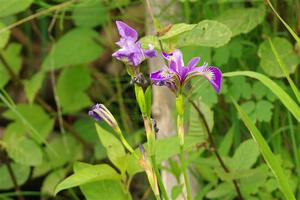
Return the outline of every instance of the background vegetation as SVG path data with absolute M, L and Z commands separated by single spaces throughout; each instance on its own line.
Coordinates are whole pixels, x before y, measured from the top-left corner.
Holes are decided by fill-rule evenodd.
M 105 130 L 99 139 L 92 119 L 88 118 L 87 111 L 94 102 L 104 103 L 115 115 L 131 144 L 136 147 L 145 141 L 145 136 L 140 115 L 125 67 L 110 56 L 116 48 L 115 43 L 118 39 L 114 22 L 118 20 L 122 20 L 138 29 L 141 36 L 145 33 L 145 2 L 137 0 L 0 0 L 0 193 L 0 199 L 112 199 L 153 199 L 146 177 L 136 163 L 130 159 L 121 162 L 114 160 L 116 156 L 126 154 L 117 139 L 109 134 L 111 130 L 103 124 L 98 127 Z M 156 17 L 159 27 L 164 28 L 169 24 L 160 24 L 160 19 L 171 19 L 174 25 L 171 30 L 160 38 L 165 49 L 180 48 L 184 53 L 184 59 L 188 60 L 194 56 L 201 56 L 201 62 L 205 61 L 220 68 L 225 74 L 220 96 L 216 94 L 208 83 L 194 82 L 191 87 L 194 92 L 192 98 L 202 110 L 219 152 L 231 172 L 225 172 L 215 157 L 213 149 L 207 147 L 207 132 L 196 110 L 187 102 L 188 112 L 186 119 L 189 135 L 186 140 L 190 168 L 199 185 L 199 190 L 194 199 L 233 199 L 237 196 L 231 180 L 238 180 L 244 199 L 251 200 L 292 199 L 291 194 L 300 200 L 300 137 L 299 90 L 300 79 L 299 66 L 300 46 L 298 37 L 300 30 L 300 0 L 275 0 L 271 1 L 275 9 L 292 31 L 286 28 L 267 2 L 259 1 L 229 0 L 171 0 Z M 87 181 L 81 183 L 80 189 L 67 186 L 68 190 L 59 193 L 54 197 L 54 190 L 58 183 L 75 171 L 85 167 L 82 162 L 94 164 L 107 163 L 105 171 L 114 170 L 128 175 L 126 180 L 97 180 L 97 184 Z M 166 160 L 178 152 L 178 144 L 175 137 L 158 141 L 157 152 L 159 161 Z M 155 36 L 147 36 L 141 39 L 143 44 L 153 43 L 159 51 L 159 47 Z M 169 170 L 179 178 L 179 170 L 176 162 L 171 162 Z M 176 198 L 181 192 L 181 184 L 172 189 L 172 198 Z M 169 17 L 168 9 L 176 3 L 178 11 Z M 143 70 L 148 73 L 147 63 L 144 63 Z

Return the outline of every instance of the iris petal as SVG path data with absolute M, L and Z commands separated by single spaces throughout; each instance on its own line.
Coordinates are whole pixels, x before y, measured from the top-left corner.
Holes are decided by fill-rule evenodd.
M 197 67 L 196 66 L 199 62 L 200 61 L 200 57 L 196 57 L 192 58 L 189 62 L 187 67 L 190 69 L 195 68 L 193 67 Z
M 123 22 L 121 21 L 116 21 L 117 28 L 119 33 L 121 37 L 132 40 L 133 41 L 137 41 L 138 37 L 138 35 L 137 31 Z

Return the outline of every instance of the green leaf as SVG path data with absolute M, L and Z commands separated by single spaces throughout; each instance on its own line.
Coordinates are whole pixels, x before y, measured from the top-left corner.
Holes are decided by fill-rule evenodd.
M 81 64 L 88 63 L 98 58 L 103 51 L 102 47 L 97 44 L 94 40 L 98 37 L 98 33 L 92 30 L 85 28 L 76 28 L 68 32 L 60 38 L 56 44 L 52 47 L 51 51 L 44 60 L 42 65 L 42 69 L 48 71 L 52 69 L 57 69 L 69 66 Z
M 112 168 L 109 165 L 105 164 L 99 164 L 101 165 L 96 165 L 90 166 L 76 172 L 70 176 L 68 177 L 57 186 L 55 190 L 55 195 L 62 190 L 82 185 L 84 184 L 102 180 L 111 180 L 115 179 L 116 180 L 120 179 L 120 175 Z
M 273 81 L 269 78 L 262 74 L 256 72 L 248 71 L 235 71 L 237 72 L 232 72 L 224 73 L 223 75 L 224 77 L 239 76 L 246 76 L 257 79 L 267 87 L 268 87 L 273 94 L 276 95 L 283 104 L 293 115 L 297 120 L 299 123 L 300 121 L 300 109 L 299 107 L 291 97 L 279 86 Z
M 142 87 L 135 85 L 134 86 L 136 98 L 137 101 L 140 109 L 142 113 L 146 115 L 147 111 L 147 107 L 145 97 L 145 95 Z
M 44 180 L 42 185 L 41 192 L 51 195 L 54 195 L 54 191 L 56 186 L 65 178 L 66 174 L 67 171 L 64 169 L 59 169 L 54 171 L 53 171 L 48 175 L 47 176 Z
M 234 36 L 243 33 L 248 33 L 264 20 L 265 16 L 265 7 L 266 6 L 262 5 L 260 7 L 254 8 L 230 8 L 224 12 L 219 16 L 214 20 L 216 20 L 228 26 L 232 32 L 232 36 Z
M 234 164 L 232 167 L 233 170 L 245 170 L 249 169 L 254 165 L 258 158 L 259 154 L 258 146 L 257 145 L 253 140 L 249 139 L 240 144 L 238 148 L 236 150 L 232 159 Z
M 219 146 L 219 152 L 221 156 L 227 156 L 230 151 L 231 146 L 232 146 L 234 134 L 235 132 L 235 126 L 233 125 L 227 132 L 225 136 L 222 140 L 222 141 Z
M 129 191 L 127 195 L 122 187 L 122 183 L 120 181 L 112 180 L 106 180 L 102 181 L 98 181 L 91 183 L 85 184 L 79 187 L 87 200 L 109 200 L 107 199 L 114 200 L 131 200 Z
M 274 106 L 273 105 L 273 104 L 268 101 L 264 100 L 262 100 L 257 102 L 256 107 L 255 113 L 256 117 L 257 120 L 263 122 L 263 121 L 267 122 L 270 122 L 273 114 L 272 110 Z
M 8 47 L 4 50 L 1 50 L 0 48 L 0 53 L 1 53 L 4 59 L 7 63 L 8 65 L 15 74 L 18 75 L 21 69 L 22 59 L 20 55 L 20 54 L 22 47 L 20 44 L 14 43 L 10 43 Z M 7 84 L 7 82 L 11 79 L 10 74 L 5 67 L 1 61 L 0 63 L 0 70 L 1 74 L 0 81 L 0 88 L 1 88 Z
M 179 35 L 187 31 L 189 31 L 195 27 L 197 25 L 195 24 L 189 24 L 183 23 L 180 23 L 176 24 L 172 25 L 172 26 L 169 31 L 164 34 L 164 35 L 160 37 L 161 40 L 168 39 Z
M 213 62 L 215 66 L 221 66 L 227 64 L 228 60 L 229 62 L 230 52 L 229 48 L 227 45 L 216 49 L 215 48 L 215 52 L 213 58 Z
M 36 177 L 40 176 L 46 173 L 52 169 L 54 169 L 62 166 L 68 163 L 71 163 L 76 160 L 82 159 L 83 155 L 83 150 L 82 145 L 77 142 L 71 135 L 68 135 L 64 136 L 60 135 L 53 138 L 52 139 L 49 143 L 49 144 L 45 149 L 45 155 L 46 159 L 45 160 L 41 165 L 37 166 L 36 167 L 33 172 L 33 176 Z M 54 149 L 60 153 L 56 154 L 50 150 L 51 148 Z
M 280 65 L 282 63 L 278 63 L 278 60 L 272 51 L 272 49 L 268 40 L 267 40 L 260 44 L 258 52 L 258 56 L 260 57 L 260 65 L 264 72 L 270 76 L 275 77 L 285 77 L 285 73 L 281 70 Z M 289 74 L 294 73 L 296 68 L 299 63 L 299 59 L 293 50 L 293 46 L 292 45 L 287 39 L 278 37 L 275 37 L 270 40 L 277 51 L 281 58 L 282 62 L 286 67 L 287 74 Z
M 127 158 L 124 147 L 123 146 L 121 142 L 110 132 L 103 128 L 99 125 L 95 123 L 96 128 L 99 138 L 101 142 L 105 148 L 109 159 L 122 173 L 122 175 L 125 171 L 127 167 Z
M 229 93 L 233 96 L 235 100 L 239 100 L 241 98 L 250 99 L 252 94 L 252 90 L 251 86 L 246 80 L 244 77 L 235 77 L 230 79 L 231 84 L 228 90 L 229 90 Z
M 151 117 L 149 116 L 151 116 L 152 108 L 152 87 L 150 86 L 146 89 L 145 94 L 145 100 L 147 111 L 147 116 Z
M 252 121 L 242 108 L 232 99 L 234 104 L 240 115 L 245 125 L 248 129 L 250 132 L 253 139 L 254 139 L 258 146 L 260 151 L 263 156 L 269 167 L 272 171 L 277 180 L 281 190 L 285 196 L 287 200 L 296 200 L 291 189 L 287 178 L 283 171 L 283 170 L 275 155 L 273 153 L 265 140 L 260 132 Z
M 35 166 L 41 164 L 43 159 L 42 151 L 40 147 L 33 140 L 26 138 L 24 134 L 24 130 L 22 130 L 22 126 L 19 125 L 21 124 L 15 123 L 11 123 L 7 128 L 5 131 L 4 139 L 6 151 L 7 151 L 9 156 L 17 163 L 28 166 Z
M 17 182 L 19 186 L 23 185 L 28 179 L 30 174 L 30 167 L 28 166 L 20 165 L 15 163 L 11 163 L 11 166 L 16 178 Z M 0 168 L 0 178 L 1 176 L 0 183 L 0 189 L 1 189 L 5 190 L 14 188 L 14 185 L 12 181 L 6 165 L 1 165 Z
M 50 132 L 52 131 L 54 123 L 54 120 L 50 118 L 40 106 L 35 104 L 30 105 L 28 104 L 18 104 L 16 107 L 16 111 L 20 113 L 35 129 L 37 133 L 33 132 L 33 130 L 28 130 L 27 126 L 23 122 L 16 113 L 11 110 L 6 111 L 6 112 L 2 115 L 8 119 L 13 120 L 15 120 L 17 124 L 18 123 L 22 124 L 24 132 L 30 131 L 32 138 L 36 141 L 40 143 L 43 142 L 43 139 L 46 139 Z
M 176 46 L 178 48 L 186 46 L 196 46 L 215 47 L 219 47 L 224 45 L 229 42 L 230 38 L 231 38 L 232 34 L 229 28 L 225 25 L 216 21 L 210 20 L 204 20 L 200 22 L 194 27 L 191 30 L 186 32 L 179 37 Z
M 34 0 L 21 0 L 23 1 L 17 0 L 0 0 L 0 6 L 1 4 L 0 11 L 0 18 L 6 16 L 15 14 L 22 11 L 26 9 L 30 6 L 33 1 Z
M 57 95 L 59 99 L 62 109 L 62 113 L 73 113 L 82 109 L 82 108 L 89 107 L 92 103 L 88 95 L 84 91 L 91 85 L 92 81 L 88 68 L 81 66 L 74 66 L 76 67 L 71 67 L 64 69 L 58 78 L 57 85 Z
M 72 16 L 72 18 L 76 26 L 85 27 L 95 27 L 105 23 L 108 19 L 108 13 L 107 9 L 103 6 L 102 2 L 104 2 L 101 0 L 85 0 L 87 1 L 82 1 L 75 6 Z
M 8 31 L 1 32 L 0 35 L 0 49 L 4 48 L 6 45 L 9 39 L 10 35 L 10 31 L 6 30 Z M 4 24 L 0 22 L 0 30 L 6 27 L 5 24 Z M 0 14 L 1 16 L 1 12 Z M 1 0 L 0 1 L 1 3 Z
M 216 188 L 212 190 L 207 193 L 206 197 L 210 199 L 214 199 L 218 198 L 225 199 L 225 196 L 234 194 L 234 192 L 232 184 L 227 182 L 223 182 L 225 183 L 218 184 Z
M 46 74 L 41 71 L 32 76 L 33 77 L 29 80 L 24 80 L 24 87 L 27 98 L 30 104 L 32 104 L 36 95 L 38 91 L 42 86 L 42 85 L 45 75 Z

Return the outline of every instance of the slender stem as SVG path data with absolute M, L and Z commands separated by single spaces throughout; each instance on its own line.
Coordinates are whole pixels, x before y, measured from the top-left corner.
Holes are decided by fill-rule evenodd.
M 194 101 L 190 98 L 188 98 L 189 101 L 197 112 L 199 117 L 203 122 L 208 135 L 208 138 L 213 149 L 213 151 L 217 159 L 221 166 L 224 170 L 227 174 L 228 173 L 230 172 L 219 153 L 216 145 L 213 138 L 206 120 L 203 114 Z M 243 200 L 243 198 L 240 189 L 236 180 L 234 178 L 232 181 L 235 189 L 237 193 L 238 197 L 239 200 Z
M 187 199 L 190 200 L 191 200 L 191 193 L 188 175 L 187 174 L 187 167 L 185 163 L 184 150 L 184 127 L 183 120 L 184 108 L 183 101 L 183 97 L 181 94 L 176 97 L 176 109 L 178 114 L 177 115 L 177 132 L 180 144 L 180 159 L 182 167 L 182 171 L 184 176 L 184 180 L 187 194 Z
M 156 158 L 155 154 L 151 156 L 151 160 L 155 173 L 157 177 L 158 184 L 161 191 L 162 195 L 164 199 L 164 200 L 168 200 L 169 199 L 167 195 L 167 193 L 162 180 L 159 169 L 158 170 L 158 166 L 156 162 Z
M 0 154 L 0 162 L 2 161 L 4 162 L 6 166 L 11 179 L 15 189 L 15 192 L 18 193 L 18 200 L 25 200 L 24 196 L 22 195 L 21 190 L 17 182 L 17 179 L 14 173 L 13 169 L 11 165 L 8 157 L 6 152 L 4 151 L 2 152 L 0 152 L 1 156 Z

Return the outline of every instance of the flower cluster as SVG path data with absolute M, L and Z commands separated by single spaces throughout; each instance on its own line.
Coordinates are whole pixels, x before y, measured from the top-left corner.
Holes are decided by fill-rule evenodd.
M 139 64 L 147 58 L 157 57 L 157 54 L 152 45 L 149 45 L 149 49 L 142 49 L 141 44 L 138 40 L 138 36 L 137 31 L 123 22 L 119 21 L 116 21 L 117 28 L 120 36 L 120 40 L 116 43 L 120 48 L 120 49 L 113 53 L 112 56 L 119 60 L 120 60 L 130 65 L 135 66 L 139 65 Z

